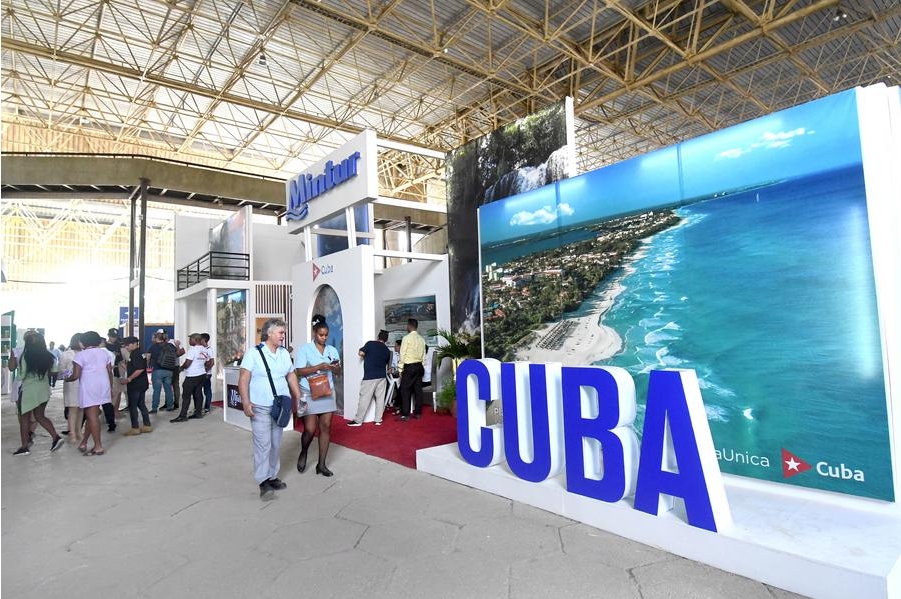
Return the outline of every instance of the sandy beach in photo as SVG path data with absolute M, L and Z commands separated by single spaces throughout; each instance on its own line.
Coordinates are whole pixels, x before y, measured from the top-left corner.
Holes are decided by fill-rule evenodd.
M 587 365 L 613 356 L 622 349 L 622 340 L 618 333 L 609 327 L 600 324 L 600 320 L 613 304 L 616 297 L 624 290 L 620 283 L 614 283 L 612 287 L 603 293 L 588 300 L 596 302 L 589 314 L 577 317 L 565 318 L 545 325 L 534 333 L 531 344 L 516 351 L 516 360 L 540 363 L 557 362 L 567 365 Z

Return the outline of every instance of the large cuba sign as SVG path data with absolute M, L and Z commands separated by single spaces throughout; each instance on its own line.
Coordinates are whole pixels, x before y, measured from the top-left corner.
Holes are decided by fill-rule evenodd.
M 565 472 L 565 491 L 612 504 L 634 495 L 633 508 L 654 516 L 673 508 L 675 498 L 681 498 L 689 525 L 712 531 L 722 531 L 731 525 L 730 513 L 696 376 L 693 370 L 658 370 L 650 373 L 641 444 L 632 425 L 636 415 L 635 382 L 623 368 L 593 366 L 565 367 L 560 364 L 504 363 L 491 359 L 465 360 L 457 369 L 458 425 L 458 445 L 461 456 L 471 465 L 484 468 L 499 464 L 505 458 L 510 471 L 521 480 L 538 483 Z M 486 401 L 501 398 L 504 427 L 486 427 Z

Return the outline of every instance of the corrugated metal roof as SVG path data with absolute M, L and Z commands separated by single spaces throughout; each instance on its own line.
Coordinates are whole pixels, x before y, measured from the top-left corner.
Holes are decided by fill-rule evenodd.
M 8 0 L 0 25 L 2 36 L 3 125 L 27 127 L 35 134 L 14 137 L 18 151 L 28 138 L 41 150 L 53 147 L 56 126 L 90 137 L 92 146 L 143 147 L 149 152 L 285 177 L 366 126 L 399 141 L 445 150 L 569 95 L 574 95 L 581 166 L 598 165 L 857 85 L 899 81 L 901 6 L 896 0 L 866 0 L 838 5 L 828 0 L 716 0 L 700 3 L 630 0 L 510 0 L 495 7 L 461 1 L 397 0 L 372 3 L 359 0 L 232 0 L 179 1 L 74 0 L 63 5 Z

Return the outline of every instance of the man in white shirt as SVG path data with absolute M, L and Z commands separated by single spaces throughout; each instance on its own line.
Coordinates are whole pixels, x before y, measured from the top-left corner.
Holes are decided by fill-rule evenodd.
M 206 371 L 205 364 L 209 357 L 206 349 L 202 343 L 200 333 L 192 333 L 189 337 L 189 347 L 185 353 L 185 359 L 180 368 L 185 374 L 185 378 L 182 393 L 182 401 L 179 416 L 171 420 L 172 423 L 184 422 L 189 419 L 198 419 L 203 417 L 203 393 L 202 389 Z M 193 398 L 194 412 L 188 417 L 189 399 Z
M 212 387 L 212 380 L 213 370 L 215 363 L 215 351 L 210 345 L 210 335 L 202 332 L 201 337 L 202 344 L 206 349 L 208 357 L 205 363 L 206 371 L 203 387 L 203 391 L 205 399 L 204 408 L 204 414 L 209 413 L 211 409 L 211 403 L 213 394 Z

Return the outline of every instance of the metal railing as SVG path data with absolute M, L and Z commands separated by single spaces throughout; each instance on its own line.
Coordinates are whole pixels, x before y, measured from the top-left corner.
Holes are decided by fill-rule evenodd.
M 247 281 L 250 277 L 250 254 L 211 251 L 193 262 L 177 271 L 177 290 L 181 291 L 208 279 L 240 280 Z

